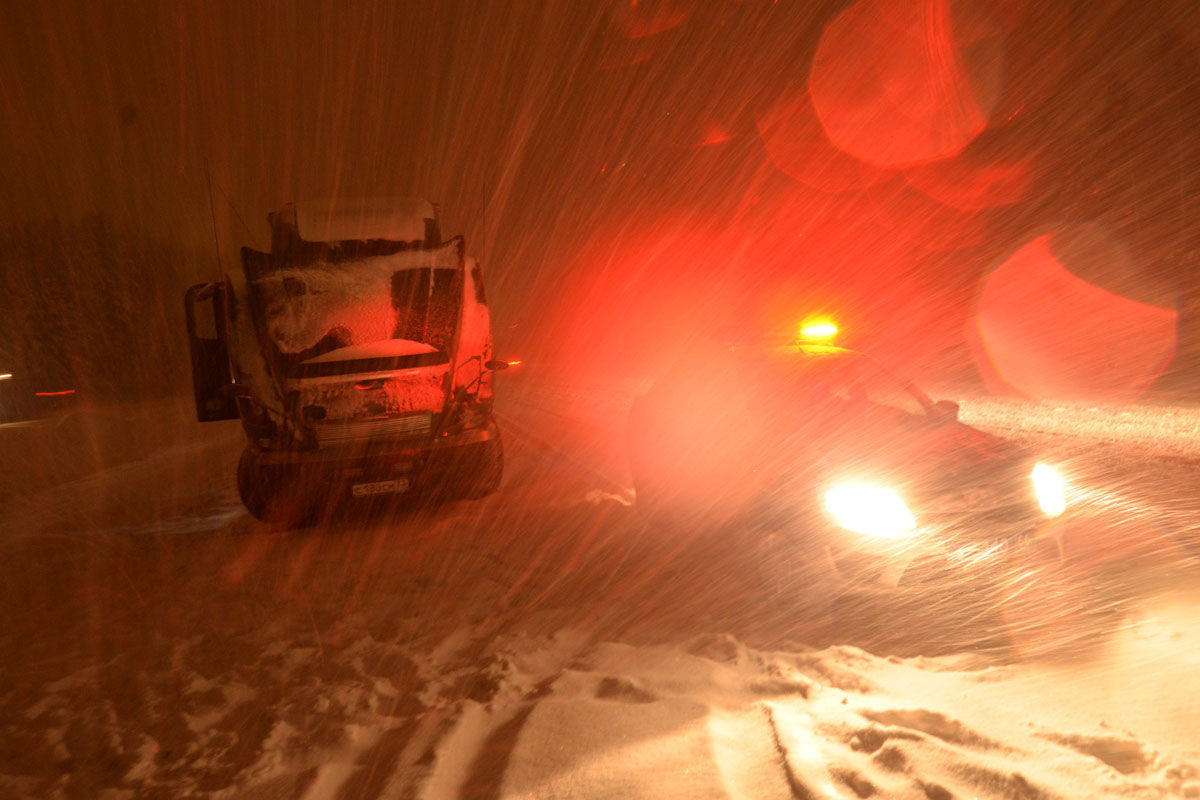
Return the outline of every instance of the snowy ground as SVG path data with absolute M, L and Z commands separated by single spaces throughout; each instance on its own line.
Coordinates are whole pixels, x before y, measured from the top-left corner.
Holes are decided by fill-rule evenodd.
M 964 419 L 1045 450 L 1075 476 L 1078 515 L 1067 534 L 1067 565 L 1015 564 L 1021 577 L 994 593 L 958 587 L 884 606 L 868 603 L 822 613 L 796 586 L 764 580 L 760 553 L 726 542 L 695 543 L 647 526 L 633 509 L 619 443 L 625 392 L 568 391 L 531 373 L 506 375 L 500 391 L 509 470 L 500 493 L 484 501 L 342 513 L 312 531 L 271 531 L 244 515 L 231 485 L 240 434 L 234 424 L 199 425 L 181 420 L 109 457 L 105 438 L 73 423 L 54 434 L 0 428 L 9 486 L 1 513 L 0 797 L 408 798 L 809 797 L 1017 798 L 1200 797 L 1200 501 L 1200 411 L 1169 408 L 1110 409 L 983 400 L 964 403 Z M 60 462 L 86 447 L 105 469 L 89 474 Z

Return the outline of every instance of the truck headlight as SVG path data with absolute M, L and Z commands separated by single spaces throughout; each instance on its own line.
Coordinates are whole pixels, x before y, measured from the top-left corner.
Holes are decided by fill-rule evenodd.
M 1047 516 L 1056 517 L 1065 512 L 1065 482 L 1055 469 L 1043 463 L 1037 463 L 1031 475 L 1033 482 L 1036 496 L 1041 509 Z
M 840 526 L 850 531 L 885 538 L 903 538 L 915 534 L 916 524 L 914 516 L 897 493 L 891 489 L 855 484 L 842 484 L 828 490 L 824 497 L 825 508 Z

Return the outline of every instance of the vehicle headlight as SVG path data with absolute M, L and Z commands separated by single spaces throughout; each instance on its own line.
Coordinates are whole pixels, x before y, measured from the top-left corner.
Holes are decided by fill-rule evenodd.
M 891 489 L 853 484 L 842 484 L 828 490 L 824 496 L 825 507 L 841 527 L 854 532 L 886 538 L 903 538 L 914 534 L 916 526 L 915 518 L 897 493 Z
M 1034 468 L 1031 476 L 1033 481 L 1036 495 L 1041 510 L 1050 517 L 1057 517 L 1065 511 L 1065 482 L 1055 469 L 1043 463 L 1038 463 Z

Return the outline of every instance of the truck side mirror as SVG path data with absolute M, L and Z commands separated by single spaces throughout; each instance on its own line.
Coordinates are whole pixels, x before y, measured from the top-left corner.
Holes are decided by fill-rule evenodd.
M 491 371 L 499 371 L 506 370 L 510 366 L 507 361 L 496 359 L 488 360 L 484 365 L 485 369 Z
M 940 400 L 934 403 L 934 408 L 941 420 L 948 421 L 957 421 L 959 417 L 960 407 L 957 402 L 950 400 Z

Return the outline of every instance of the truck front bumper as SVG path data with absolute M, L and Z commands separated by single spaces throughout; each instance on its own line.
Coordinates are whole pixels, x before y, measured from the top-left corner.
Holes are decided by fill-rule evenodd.
M 396 437 L 331 444 L 308 449 L 264 449 L 252 443 L 250 449 L 259 468 L 303 476 L 305 485 L 311 484 L 336 495 L 359 497 L 375 494 L 395 494 L 438 486 L 475 455 L 483 445 L 498 438 L 498 432 L 494 424 L 484 428 L 472 429 L 426 438 Z

